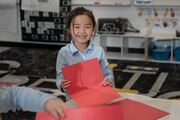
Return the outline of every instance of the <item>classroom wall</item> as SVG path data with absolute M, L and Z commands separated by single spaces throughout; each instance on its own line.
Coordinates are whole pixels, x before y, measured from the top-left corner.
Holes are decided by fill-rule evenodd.
M 171 32 L 176 30 L 180 30 L 180 24 L 179 26 L 180 20 L 180 8 L 174 5 L 167 6 L 159 6 L 160 0 L 156 0 L 159 2 L 157 2 L 158 6 L 136 6 L 132 5 L 128 6 L 100 5 L 81 5 L 93 11 L 97 21 L 98 18 L 112 18 L 121 17 L 128 18 L 129 20 L 135 28 L 143 32 L 147 31 L 147 29 L 153 29 L 157 35 L 158 31 L 161 36 L 166 36 L 163 34 L 170 34 L 169 31 Z M 22 42 L 21 37 L 20 20 L 18 4 L 17 0 L 2 0 L 0 3 L 0 37 L 0 41 L 7 41 Z M 108 45 L 111 46 L 119 46 L 120 43 L 119 38 L 108 38 Z M 140 44 L 136 44 L 136 40 L 135 42 L 131 42 L 130 45 L 131 46 L 139 47 Z M 173 18 L 171 15 L 171 10 L 175 10 L 175 15 Z M 167 27 L 163 27 L 163 22 L 166 22 L 170 25 Z M 72 9 L 79 6 L 77 5 L 72 5 Z M 156 11 L 158 14 L 158 16 L 155 16 Z M 96 37 L 97 41 L 99 40 L 99 37 Z M 166 2 L 161 2 L 164 3 L 168 2 L 170 1 L 166 0 Z M 134 1 L 130 1 L 131 5 Z M 165 12 L 168 15 L 164 16 Z M 174 22 L 176 22 L 176 25 L 174 25 Z
M 85 7 L 93 11 L 96 18 L 96 19 L 101 18 L 114 18 L 119 17 L 128 18 L 129 22 L 130 21 L 134 28 L 138 29 L 141 33 L 145 33 L 146 32 L 150 29 L 151 32 L 155 38 L 160 39 L 167 39 L 172 37 L 170 36 L 175 36 L 175 32 L 176 30 L 180 30 L 180 24 L 179 26 L 180 20 L 180 9 L 177 7 L 167 7 L 169 6 L 164 7 L 160 6 L 156 7 L 147 7 L 127 6 L 94 6 L 90 5 L 90 6 L 85 5 L 84 7 Z M 117 47 L 121 45 L 121 41 L 116 37 L 110 37 L 112 38 L 108 38 L 108 45 Z M 129 44 L 130 47 L 141 47 L 140 44 L 135 44 L 138 42 L 136 41 L 131 41 Z M 171 15 L 170 9 L 171 10 L 172 9 L 174 10 L 176 15 L 173 18 Z M 167 23 L 169 25 L 166 27 L 164 27 L 163 23 Z M 159 15 L 157 16 L 153 15 L 155 14 L 156 11 Z M 139 15 L 141 12 L 142 16 Z M 73 8 L 77 7 L 79 6 L 75 6 Z M 165 17 L 164 14 L 167 14 Z M 140 40 L 138 41 L 139 43 L 140 41 Z
M 0 41 L 14 41 L 18 42 L 21 41 L 20 25 L 19 22 L 18 8 L 19 2 L 18 0 L 1 0 L 0 3 Z
M 124 7 L 114 6 L 116 7 L 110 6 L 83 6 L 93 11 L 94 15 L 95 15 L 96 21 L 100 18 L 118 18 L 116 17 L 128 18 L 129 20 L 135 28 L 143 32 L 146 28 L 142 18 L 137 17 L 136 12 L 136 8 L 132 6 L 128 7 Z M 121 44 L 120 38 L 116 37 L 108 37 L 108 42 L 107 40 L 108 46 L 110 46 L 119 47 Z M 133 44 L 129 46 L 139 47 L 140 46 L 136 46 L 139 44 L 135 44 L 131 42 L 130 44 Z M 72 8 L 74 8 L 79 6 L 75 6 Z

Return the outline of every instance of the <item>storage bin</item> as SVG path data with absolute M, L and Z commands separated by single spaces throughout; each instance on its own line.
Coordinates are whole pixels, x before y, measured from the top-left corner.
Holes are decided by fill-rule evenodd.
M 167 45 L 164 45 L 160 46 L 154 45 L 154 47 L 153 47 L 151 52 L 152 54 L 152 58 L 156 60 L 169 60 L 170 58 L 171 51 L 171 47 Z
M 174 51 L 174 56 L 176 61 L 180 61 L 180 47 L 176 47 Z

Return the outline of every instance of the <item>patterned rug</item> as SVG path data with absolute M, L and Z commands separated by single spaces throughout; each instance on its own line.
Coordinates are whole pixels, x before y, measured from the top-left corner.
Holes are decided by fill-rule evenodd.
M 22 86 L 27 86 L 33 88 L 38 89 L 45 92 L 57 95 L 61 93 L 57 89 L 55 83 L 55 70 L 56 56 L 58 51 L 57 49 L 29 48 L 16 47 L 6 48 L 2 47 L 1 49 L 0 47 L 0 85 L 9 85 L 16 84 Z M 35 113 L 29 112 L 24 112 L 20 110 L 16 111 L 17 112 L 10 111 L 6 114 L 2 114 L 2 119 L 5 120 L 35 120 Z
M 8 48 L 3 48 L 3 46 L 0 50 L 0 85 L 10 85 L 14 84 L 27 86 L 33 88 L 38 89 L 45 92 L 57 95 L 61 94 L 57 89 L 55 85 L 55 71 L 56 57 L 59 49 L 35 48 L 12 47 Z M 113 60 L 109 60 L 110 64 L 115 66 L 113 70 L 115 81 L 115 87 L 117 88 L 135 90 L 139 92 L 139 94 L 143 94 L 152 97 L 159 98 L 172 99 L 180 97 L 180 64 L 157 63 L 153 62 L 131 61 Z M 9 113 L 3 115 L 3 120 L 34 120 L 34 113 L 25 112 L 19 111 L 21 112 L 14 112 L 10 111 Z
M 117 64 L 117 67 L 114 67 L 113 72 L 114 72 L 115 82 L 115 86 L 118 88 L 129 89 L 136 90 L 141 94 L 148 95 L 146 96 L 157 98 L 171 99 L 178 98 L 180 97 L 180 64 L 159 63 L 154 62 L 130 61 L 110 60 L 109 59 L 110 63 L 114 63 Z

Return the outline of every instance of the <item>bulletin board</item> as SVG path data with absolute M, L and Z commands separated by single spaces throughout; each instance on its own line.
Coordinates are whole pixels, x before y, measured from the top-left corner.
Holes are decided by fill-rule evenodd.
M 72 5 L 118 5 L 127 6 L 131 5 L 131 4 L 130 0 L 72 0 Z
M 36 10 L 27 10 L 21 9 L 20 11 L 21 17 L 21 28 L 22 40 L 24 41 L 43 42 L 51 42 L 66 43 L 70 42 L 70 39 L 67 33 L 65 25 L 67 20 L 67 18 L 71 10 L 71 0 L 60 0 L 59 5 L 59 12 L 38 11 Z

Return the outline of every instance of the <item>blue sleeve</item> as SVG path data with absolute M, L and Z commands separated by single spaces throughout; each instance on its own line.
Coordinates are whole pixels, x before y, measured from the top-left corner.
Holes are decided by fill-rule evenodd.
M 31 88 L 24 87 L 12 86 L 13 87 L 0 88 L 0 112 L 6 112 L 10 110 L 23 109 L 21 110 L 26 111 L 37 112 L 44 111 L 44 104 L 45 104 L 47 100 L 54 98 L 55 97 L 50 95 Z
M 56 64 L 56 84 L 57 88 L 61 89 L 60 88 L 60 85 L 63 78 L 64 80 L 61 69 L 65 66 L 67 66 L 67 64 L 65 58 L 63 54 L 63 50 L 61 49 L 58 53 Z
M 110 79 L 114 79 L 112 70 L 111 70 L 109 66 L 109 61 L 108 63 L 107 58 L 103 49 L 102 50 L 102 51 L 100 59 L 100 63 L 103 73 L 105 77 L 106 78 Z
M 14 107 L 14 105 L 12 103 L 12 97 L 13 99 L 12 90 L 8 87 L 0 87 L 0 113 L 3 113 L 8 111 L 9 110 L 13 109 Z

